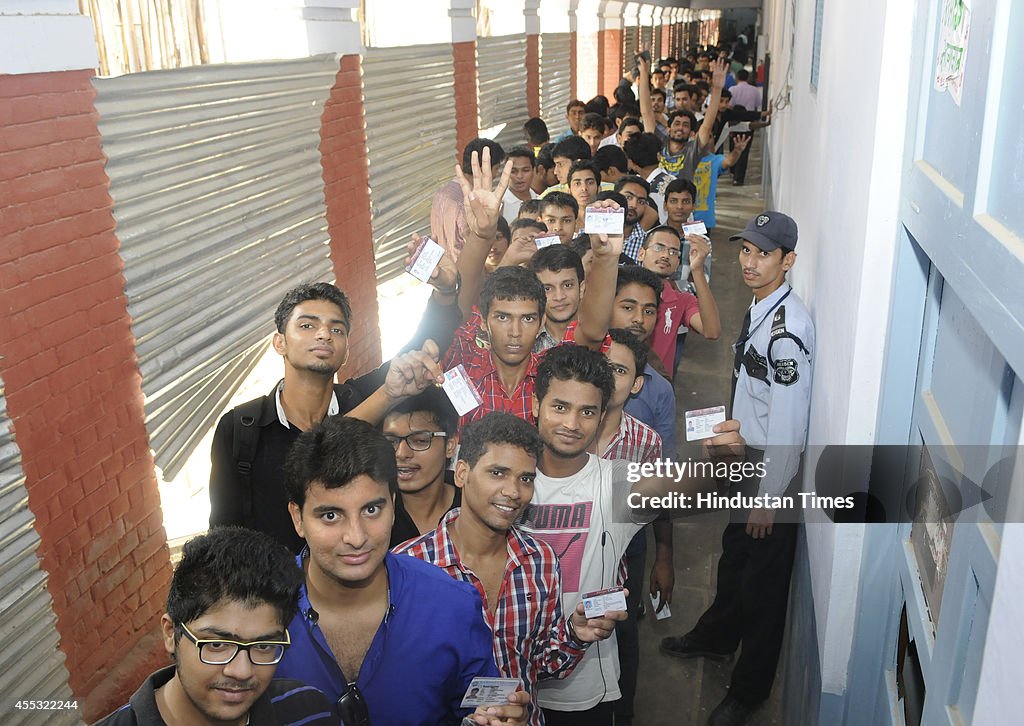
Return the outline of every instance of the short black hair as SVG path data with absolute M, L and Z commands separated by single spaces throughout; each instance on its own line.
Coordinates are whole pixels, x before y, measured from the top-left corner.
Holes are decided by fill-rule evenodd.
M 585 233 L 581 233 L 570 241 L 568 247 L 577 253 L 582 260 L 586 253 L 592 249 L 592 243 L 589 235 Z
M 604 95 L 598 95 L 588 101 L 584 107 L 587 114 L 593 113 L 605 118 L 609 111 L 609 100 Z
M 543 144 L 536 156 L 536 166 L 541 166 L 546 169 L 550 169 L 554 167 L 554 163 L 552 155 L 552 151 L 554 147 L 553 143 L 548 142 Z
M 541 215 L 549 207 L 553 206 L 558 207 L 571 208 L 575 217 L 579 215 L 579 204 L 570 194 L 563 192 L 551 192 L 541 199 Z
M 697 190 L 695 184 L 691 181 L 682 177 L 678 177 L 670 182 L 666 187 L 664 191 L 664 196 L 667 200 L 668 195 L 672 193 L 680 193 L 687 192 L 691 195 L 691 199 L 695 202 L 697 198 Z
M 533 151 L 529 146 L 520 145 L 511 148 L 506 154 L 506 158 L 526 158 L 530 160 L 531 166 L 535 166 L 537 162 L 536 157 Z
M 583 282 L 585 275 L 581 257 L 577 252 L 565 245 L 558 244 L 546 247 L 537 251 L 531 258 L 526 267 L 535 274 L 544 271 L 558 272 L 565 269 L 575 269 L 578 282 Z
M 510 226 L 506 219 L 502 216 L 499 216 L 497 222 L 497 230 L 504 238 L 507 242 L 511 242 L 511 233 Z
M 284 467 L 285 485 L 290 501 L 296 504 L 301 510 L 310 487 L 315 483 L 329 489 L 345 486 L 355 478 L 364 475 L 380 483 L 386 484 L 393 495 L 397 490 L 397 466 L 393 447 L 380 431 L 363 421 L 338 415 L 328 417 L 311 429 L 300 434 L 289 451 Z
M 628 184 L 633 184 L 643 188 L 646 194 L 650 195 L 650 184 L 643 178 L 635 174 L 631 174 L 619 178 L 614 185 L 614 191 L 621 192 L 624 186 Z
M 462 431 L 458 459 L 465 461 L 470 467 L 474 467 L 487 450 L 489 444 L 507 444 L 520 448 L 536 460 L 540 459 L 543 445 L 536 427 L 521 418 L 506 413 L 494 411 L 467 425 Z
M 697 129 L 698 123 L 695 114 L 688 110 L 676 108 L 668 116 L 668 124 L 671 125 L 677 117 L 687 117 L 690 122 L 690 126 L 691 130 Z
M 606 200 L 611 200 L 616 202 L 621 209 L 626 209 L 628 202 L 624 195 L 619 192 L 611 190 L 604 190 L 599 192 L 596 198 L 597 201 Z
M 532 117 L 524 123 L 523 128 L 530 143 L 534 145 L 540 145 L 549 141 L 550 139 L 549 131 L 545 122 L 540 117 Z
M 430 386 L 422 392 L 403 400 L 387 412 L 385 419 L 393 415 L 420 413 L 428 415 L 439 428 L 449 436 L 453 436 L 457 433 L 459 420 L 458 414 L 443 390 L 434 386 Z
M 540 402 L 544 400 L 553 378 L 564 382 L 570 380 L 593 384 L 601 391 L 602 411 L 606 408 L 614 390 L 614 380 L 611 365 L 606 356 L 597 351 L 571 343 L 563 343 L 546 351 L 538 367 L 535 382 L 535 399 Z
M 633 334 L 622 328 L 609 329 L 608 334 L 613 342 L 620 344 L 628 348 L 634 357 L 635 367 L 635 376 L 640 377 L 644 374 L 648 359 L 648 346 Z
M 590 171 L 593 175 L 596 182 L 600 184 L 601 177 L 600 173 L 591 161 L 576 161 L 571 166 L 566 178 L 567 185 L 571 185 L 573 177 L 577 172 L 584 171 Z
M 478 153 L 479 161 L 482 167 L 483 152 L 484 148 L 490 148 L 490 162 L 492 167 L 501 164 L 505 159 L 505 153 L 501 145 L 492 140 L 478 137 L 468 143 L 464 149 L 462 156 L 462 162 L 461 167 L 464 174 L 472 174 L 471 156 L 474 151 Z
M 594 129 L 598 130 L 603 134 L 606 132 L 607 120 L 603 114 L 599 113 L 586 113 L 580 128 L 581 131 L 588 129 Z
M 181 559 L 174 570 L 167 599 L 166 611 L 176 628 L 176 640 L 181 634 L 180 626 L 195 620 L 223 601 L 239 602 L 250 609 L 267 603 L 277 611 L 283 631 L 296 612 L 299 592 L 304 579 L 294 557 L 283 545 L 264 533 L 234 526 L 214 528 L 187 541 L 183 547 Z
M 667 94 L 663 89 L 659 88 L 652 88 L 650 92 L 651 96 L 657 95 L 661 96 L 663 100 L 667 99 Z
M 610 144 L 603 147 L 600 147 L 594 155 L 592 162 L 599 173 L 602 173 L 611 168 L 615 168 L 624 173 L 628 172 L 628 162 L 625 154 L 620 147 Z
M 585 109 L 585 103 L 578 99 L 571 99 L 566 106 L 566 114 L 568 114 L 572 108 L 577 107 L 581 107 Z
M 632 116 L 628 116 L 623 119 L 618 128 L 617 133 L 619 136 L 623 133 L 625 129 L 631 126 L 638 128 L 642 132 L 645 130 L 641 119 Z
M 644 132 L 634 135 L 626 141 L 623 148 L 627 158 L 640 168 L 655 166 L 659 163 L 658 155 L 662 148 L 662 142 L 654 133 Z
M 538 303 L 538 315 L 544 315 L 546 300 L 546 292 L 534 273 L 522 267 L 516 266 L 500 267 L 487 277 L 483 284 L 480 295 L 479 308 L 481 315 L 486 319 L 494 300 L 532 300 Z
M 736 74 L 736 80 L 739 82 L 743 82 L 749 80 L 749 72 L 745 69 L 740 69 Z
M 618 268 L 618 274 L 616 284 L 616 295 L 618 295 L 622 288 L 629 284 L 638 284 L 649 287 L 655 292 L 655 304 L 660 307 L 661 293 L 665 282 L 653 272 L 639 265 L 633 265 L 623 265 Z
M 331 283 L 323 282 L 303 284 L 289 290 L 279 304 L 275 312 L 275 325 L 278 333 L 284 333 L 288 321 L 295 307 L 301 303 L 313 300 L 322 300 L 335 304 L 340 310 L 346 327 L 351 328 L 352 311 L 348 298 L 340 289 Z
M 551 153 L 552 159 L 559 158 L 566 158 L 573 161 L 584 160 L 589 160 L 591 156 L 590 146 L 585 140 L 578 136 L 573 135 L 557 143 L 553 148 Z
M 542 199 L 531 199 L 521 203 L 517 218 L 510 227 L 511 232 L 516 229 L 515 222 L 522 221 L 525 215 L 531 215 L 524 218 L 536 222 L 536 219 L 531 219 L 532 215 L 541 214 L 542 204 Z
M 682 244 L 682 239 L 679 232 L 674 228 L 668 225 L 657 225 L 646 232 L 642 245 L 644 249 L 648 248 L 654 234 L 661 232 L 671 233 L 674 238 Z
M 520 217 L 513 221 L 510 227 L 510 232 L 514 233 L 516 230 L 527 228 L 533 229 L 539 232 L 547 232 L 547 226 L 542 222 L 538 221 L 532 217 Z M 540 199 L 528 202 L 536 205 L 537 213 L 540 209 Z M 522 206 L 519 211 L 522 213 Z M 524 202 L 523 206 L 528 203 Z

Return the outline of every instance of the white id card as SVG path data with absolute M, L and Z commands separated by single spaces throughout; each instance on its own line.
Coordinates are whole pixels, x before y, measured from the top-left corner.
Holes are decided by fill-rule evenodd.
M 625 210 L 602 207 L 587 207 L 585 211 L 585 220 L 584 233 L 591 234 L 623 235 Z
M 702 221 L 682 226 L 683 235 L 699 235 L 707 237 L 708 233 L 705 223 Z
M 583 601 L 585 617 L 589 619 L 603 616 L 608 611 L 625 611 L 627 607 L 625 593 L 622 587 L 614 587 L 602 590 L 583 594 Z
M 469 378 L 464 366 L 461 364 L 445 373 L 445 380 L 442 387 L 459 415 L 462 416 L 478 407 L 482 404 L 482 399 L 473 383 Z
M 717 435 L 712 429 L 716 425 L 726 421 L 725 406 L 716 406 L 707 408 L 685 412 L 685 419 L 686 441 L 693 441 L 702 440 Z
M 423 237 L 410 263 L 406 268 L 407 271 L 422 282 L 429 282 L 432 273 L 444 254 L 444 249 L 430 237 Z
M 461 703 L 461 708 L 474 708 L 484 706 L 495 706 L 508 704 L 508 696 L 517 690 L 519 683 L 518 679 L 508 678 L 497 678 L 475 677 L 471 682 Z
M 660 592 L 650 594 L 652 606 L 652 610 L 655 614 L 657 620 L 662 620 L 671 617 L 671 613 L 670 606 L 666 603 L 660 612 L 657 611 L 660 603 Z
M 535 243 L 538 249 L 542 249 L 553 245 L 560 244 L 561 241 L 558 235 L 539 236 L 535 238 Z

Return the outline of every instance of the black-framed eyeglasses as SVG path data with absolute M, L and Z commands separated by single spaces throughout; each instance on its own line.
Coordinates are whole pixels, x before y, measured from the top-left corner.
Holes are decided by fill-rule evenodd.
M 399 449 L 401 442 L 405 442 L 410 449 L 414 451 L 424 451 L 430 448 L 434 438 L 438 437 L 443 438 L 447 437 L 447 433 L 443 432 L 417 431 L 405 436 L 397 436 L 389 434 L 385 434 L 385 438 L 390 442 L 396 451 Z
M 255 665 L 273 665 L 279 663 L 290 644 L 290 636 L 285 629 L 285 639 L 281 641 L 262 641 L 244 642 L 222 639 L 201 639 L 194 635 L 185 624 L 180 624 L 181 629 L 184 634 L 198 649 L 200 661 L 210 665 L 225 665 L 231 662 L 241 650 L 246 651 L 251 662 Z
M 364 696 L 359 690 L 355 682 L 349 682 L 346 689 L 339 698 L 336 704 L 337 714 L 340 718 L 343 726 L 371 726 L 367 705 Z

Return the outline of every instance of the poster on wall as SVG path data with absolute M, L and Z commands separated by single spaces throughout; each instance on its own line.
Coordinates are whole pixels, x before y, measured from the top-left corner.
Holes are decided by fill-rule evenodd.
M 954 523 L 949 501 L 946 495 L 927 446 L 922 447 L 915 512 L 911 533 L 911 542 L 918 566 L 924 598 L 930 612 L 933 632 L 938 621 L 953 535 Z
M 940 92 L 948 89 L 957 106 L 961 106 L 962 90 L 971 16 L 969 0 L 942 0 L 942 8 L 938 38 L 934 89 Z

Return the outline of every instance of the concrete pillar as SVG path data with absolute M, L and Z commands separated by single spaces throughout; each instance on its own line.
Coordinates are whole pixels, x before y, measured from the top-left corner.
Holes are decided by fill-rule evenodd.
M 622 76 L 623 66 L 622 52 L 623 44 L 623 27 L 622 14 L 626 3 L 613 0 L 605 0 L 599 9 L 598 50 L 598 92 L 610 99 Z

